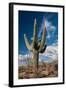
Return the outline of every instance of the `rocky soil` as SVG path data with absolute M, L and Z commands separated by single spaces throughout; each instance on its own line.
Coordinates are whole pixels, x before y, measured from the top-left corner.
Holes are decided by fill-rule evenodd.
M 27 66 L 29 67 L 25 66 L 20 66 L 19 68 L 19 72 L 18 70 L 19 74 L 18 72 L 18 78 L 20 79 L 24 79 L 37 78 L 44 78 L 48 77 L 46 78 L 51 77 L 57 77 L 58 75 L 58 61 L 56 60 L 50 63 L 46 62 L 44 62 L 39 64 L 39 67 L 37 72 L 35 73 L 34 74 L 32 66 Z

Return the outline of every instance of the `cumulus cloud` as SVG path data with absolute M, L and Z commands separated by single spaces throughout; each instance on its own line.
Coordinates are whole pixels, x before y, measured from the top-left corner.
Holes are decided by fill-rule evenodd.
M 57 42 L 52 44 L 54 45 L 51 45 L 47 46 L 46 50 L 42 55 L 40 52 L 39 57 L 39 61 L 51 62 L 51 61 L 59 59 L 58 58 L 58 44 L 57 46 L 58 41 L 55 41 Z M 19 57 L 19 65 L 27 64 L 28 62 L 28 58 L 30 61 L 32 57 L 32 53 L 30 51 L 30 53 L 23 55 L 20 54 Z
M 56 46 L 53 45 L 49 45 L 51 46 L 47 46 L 46 51 L 42 54 L 40 54 L 40 59 L 42 59 L 42 60 L 50 62 L 51 61 L 59 59 L 58 58 L 58 46 L 54 45 Z
M 28 65 L 28 62 L 31 60 L 32 54 L 28 54 L 30 53 L 24 55 L 20 54 L 19 53 L 18 60 L 18 65 L 21 66 Z M 30 61 L 30 63 L 31 63 L 31 62 Z
M 46 50 L 42 55 L 40 52 L 39 57 L 39 61 L 43 60 L 44 61 L 50 61 L 48 62 L 55 60 L 59 59 L 58 58 L 58 46 L 55 42 L 54 45 L 51 45 L 47 46 Z M 29 59 L 27 58 L 32 58 L 32 53 L 28 54 L 22 55 L 20 53 L 19 57 L 19 61 L 27 61 Z
M 26 55 L 19 54 L 18 59 L 21 60 L 25 60 L 30 57 L 31 59 L 32 54 L 24 54 Z

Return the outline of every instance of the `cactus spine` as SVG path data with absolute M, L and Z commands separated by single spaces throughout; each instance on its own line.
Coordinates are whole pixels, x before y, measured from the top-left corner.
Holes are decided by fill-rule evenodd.
M 32 60 L 33 64 L 33 72 L 36 74 L 38 70 L 39 62 L 39 53 L 43 53 L 45 51 L 46 47 L 45 40 L 46 42 L 46 32 L 45 21 L 44 24 L 42 35 L 42 37 L 39 43 L 38 39 L 37 34 L 37 23 L 35 18 L 34 20 L 34 26 L 33 39 L 32 44 L 30 45 L 28 40 L 26 36 L 26 34 L 24 34 L 24 38 L 26 46 L 28 49 L 29 50 L 33 52 Z

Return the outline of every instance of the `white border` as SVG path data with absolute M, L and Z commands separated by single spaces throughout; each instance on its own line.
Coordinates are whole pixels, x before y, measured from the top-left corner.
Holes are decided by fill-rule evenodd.
M 62 19 L 63 15 L 63 9 L 62 8 L 52 7 L 46 7 L 40 6 L 42 7 L 38 6 L 29 6 L 25 5 L 27 6 L 21 5 L 22 6 L 18 5 L 14 5 L 14 27 L 13 28 L 14 32 L 13 30 L 14 36 L 14 43 L 13 41 L 14 46 L 14 50 L 13 65 L 14 68 L 13 73 L 14 81 L 14 85 L 20 85 L 35 84 L 39 84 L 46 83 L 44 84 L 49 83 L 58 83 L 63 81 L 62 76 L 63 78 L 63 64 L 61 63 L 63 63 L 62 59 L 63 61 L 63 50 L 62 52 L 63 48 L 63 43 L 62 45 L 63 41 L 63 17 Z M 58 73 L 59 76 L 54 78 L 55 77 L 51 78 L 47 78 L 33 79 L 18 79 L 18 10 L 22 10 L 26 11 L 24 10 L 29 11 L 35 11 L 50 12 L 57 12 L 58 14 L 58 35 L 59 33 L 58 38 L 58 42 L 59 40 L 58 45 L 58 58 L 59 60 L 58 61 L 59 65 L 58 63 L 59 67 L 58 65 L 58 71 L 59 75 Z

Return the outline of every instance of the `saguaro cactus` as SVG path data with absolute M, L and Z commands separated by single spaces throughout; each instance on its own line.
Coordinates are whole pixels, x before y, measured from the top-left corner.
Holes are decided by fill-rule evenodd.
M 32 44 L 29 44 L 29 42 L 26 36 L 26 34 L 24 34 L 24 38 L 26 46 L 28 49 L 29 50 L 33 52 L 32 60 L 33 64 L 33 69 L 34 73 L 37 73 L 39 64 L 39 53 L 43 53 L 45 51 L 46 47 L 45 40 L 46 42 L 46 31 L 45 20 L 44 23 L 42 35 L 42 37 L 40 41 L 38 40 L 37 31 L 37 23 L 35 18 L 34 20 L 34 26 L 33 39 Z

